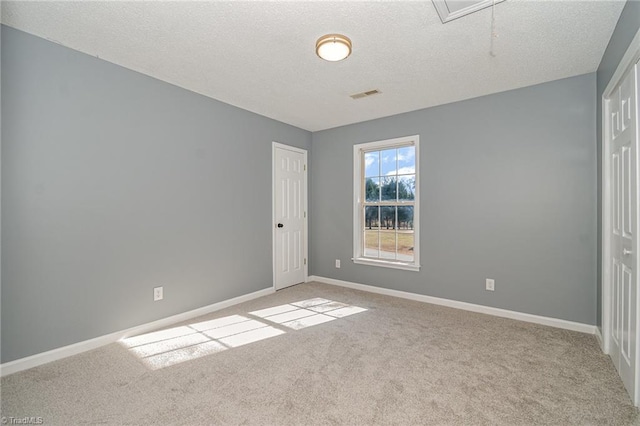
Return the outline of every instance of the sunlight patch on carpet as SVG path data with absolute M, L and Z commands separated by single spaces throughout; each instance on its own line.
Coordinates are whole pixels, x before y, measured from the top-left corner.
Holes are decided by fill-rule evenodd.
M 366 311 L 364 308 L 322 298 L 315 298 L 250 312 L 245 315 L 233 315 L 171 328 L 123 339 L 119 342 L 152 370 L 160 369 L 280 335 L 292 330 L 301 330 L 308 327 L 325 323 L 341 318 Z
M 340 318 L 366 311 L 367 309 L 351 305 L 322 298 L 314 298 L 306 300 L 256 311 L 250 312 L 251 315 L 259 317 L 263 319 L 295 330 L 299 330 L 307 327 L 324 323 Z

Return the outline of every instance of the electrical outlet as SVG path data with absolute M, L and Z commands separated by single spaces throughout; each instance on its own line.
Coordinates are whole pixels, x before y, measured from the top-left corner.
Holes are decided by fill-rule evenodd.
M 489 291 L 494 291 L 495 289 L 495 280 L 493 279 L 486 279 L 486 290 Z
M 154 288 L 154 294 L 153 292 L 154 297 L 154 301 L 158 301 L 163 299 L 163 287 L 161 286 Z
M 340 268 L 341 266 L 341 261 L 338 259 L 336 259 L 335 262 L 335 268 Z

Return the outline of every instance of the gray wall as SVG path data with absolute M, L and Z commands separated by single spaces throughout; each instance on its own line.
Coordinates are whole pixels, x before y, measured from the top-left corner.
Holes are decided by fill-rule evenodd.
M 601 300 L 602 292 L 601 271 L 602 253 L 601 246 L 602 220 L 601 216 L 602 194 L 601 182 L 602 164 L 601 152 L 602 144 L 601 114 L 602 110 L 602 94 L 635 35 L 640 28 L 640 0 L 629 0 L 626 4 L 607 47 L 597 71 L 597 157 L 597 179 L 598 183 L 597 197 L 598 213 L 597 267 L 597 325 L 601 328 Z
M 310 149 L 310 133 L 199 95 L 13 29 L 2 26 L 2 282 L 1 329 L 2 363 L 193 309 L 271 286 L 271 141 L 275 141 Z M 152 286 L 164 285 L 165 300 L 152 302 Z
M 535 86 L 314 133 L 312 137 L 311 206 L 311 273 L 315 275 L 591 324 L 596 322 L 596 211 L 595 74 L 588 74 Z M 421 236 L 421 271 L 417 273 L 355 264 L 349 260 L 352 256 L 352 154 L 354 144 L 414 134 L 420 134 Z M 496 292 L 484 291 L 485 278 L 496 279 Z M 342 259 L 342 269 L 334 269 L 334 259 Z

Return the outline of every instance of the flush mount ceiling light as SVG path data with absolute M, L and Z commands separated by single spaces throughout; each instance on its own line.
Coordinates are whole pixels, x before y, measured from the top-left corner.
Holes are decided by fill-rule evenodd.
M 346 36 L 339 34 L 328 34 L 319 38 L 316 43 L 316 54 L 321 58 L 328 61 L 339 61 L 345 59 L 351 54 L 352 48 L 351 40 Z

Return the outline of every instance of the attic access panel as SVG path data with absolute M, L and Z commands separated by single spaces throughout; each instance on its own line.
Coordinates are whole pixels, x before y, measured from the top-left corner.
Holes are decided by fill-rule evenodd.
M 450 21 L 475 12 L 502 2 L 506 0 L 433 0 L 434 5 L 443 23 L 446 23 Z

